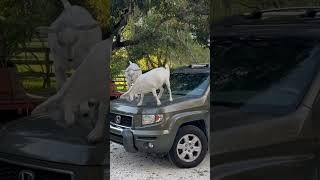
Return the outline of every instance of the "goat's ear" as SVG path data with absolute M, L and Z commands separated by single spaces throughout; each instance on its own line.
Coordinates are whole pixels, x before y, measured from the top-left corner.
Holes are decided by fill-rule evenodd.
M 129 60 L 129 64 L 132 64 L 131 60 L 130 62 Z

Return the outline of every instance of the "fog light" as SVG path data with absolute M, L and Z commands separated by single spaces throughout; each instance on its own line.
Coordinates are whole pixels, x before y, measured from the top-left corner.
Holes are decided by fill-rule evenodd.
M 149 142 L 148 145 L 149 148 L 153 148 L 154 146 L 154 144 Z

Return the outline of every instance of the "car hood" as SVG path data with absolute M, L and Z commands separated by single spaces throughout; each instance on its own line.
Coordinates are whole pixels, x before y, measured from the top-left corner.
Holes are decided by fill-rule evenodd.
M 214 106 L 211 110 L 212 116 L 211 125 L 211 147 L 213 147 L 213 155 L 221 155 L 227 153 L 237 152 L 264 147 L 294 141 L 309 135 L 308 133 L 304 134 L 304 132 L 310 132 L 310 127 L 304 125 L 309 125 L 308 119 L 310 111 L 309 108 L 302 106 L 296 110 L 286 114 L 274 113 L 248 112 L 235 108 Z M 219 161 L 215 161 L 217 164 Z
M 212 122 L 212 124 L 214 129 L 219 131 L 234 127 L 237 127 L 257 122 L 260 122 L 267 119 L 272 117 L 272 115 L 270 114 L 266 114 L 250 112 L 241 111 L 239 108 L 233 108 L 220 106 L 214 106 L 213 109 L 213 116 L 212 118 L 216 120 Z
M 138 107 L 137 105 L 138 101 L 128 102 L 129 101 L 123 99 L 119 99 L 111 101 L 111 112 L 116 112 L 128 114 L 147 114 L 164 113 L 168 113 L 181 110 L 197 107 L 204 105 L 204 104 L 206 100 L 206 95 L 200 96 L 189 96 L 173 95 L 173 101 L 171 102 L 169 101 L 169 97 L 165 94 L 161 99 L 161 105 L 157 107 L 155 98 L 151 95 L 146 95 L 144 98 L 142 106 Z
M 82 125 L 77 124 L 72 127 L 65 127 L 56 121 L 52 120 L 46 114 L 41 116 L 36 116 L 19 119 L 4 126 L 0 132 L 0 152 L 15 155 L 47 161 L 77 165 L 104 165 L 106 161 L 106 149 L 107 142 L 97 143 L 99 144 L 88 144 L 86 137 L 92 128 L 86 128 Z

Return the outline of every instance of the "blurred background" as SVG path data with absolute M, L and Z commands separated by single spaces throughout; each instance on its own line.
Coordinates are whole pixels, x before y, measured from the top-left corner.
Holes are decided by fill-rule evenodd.
M 63 10 L 62 3 L 58 0 L 0 0 L 0 71 L 15 66 L 17 69 L 17 78 L 9 80 L 9 82 L 18 81 L 22 83 L 23 87 L 27 92 L 43 96 L 48 96 L 55 93 L 55 82 L 53 66 L 49 56 L 49 50 L 47 46 L 47 31 L 45 30 L 58 16 Z M 71 4 L 79 5 L 85 7 L 98 21 L 103 29 L 103 33 L 105 37 L 109 36 L 111 27 L 110 14 L 110 0 L 70 0 Z

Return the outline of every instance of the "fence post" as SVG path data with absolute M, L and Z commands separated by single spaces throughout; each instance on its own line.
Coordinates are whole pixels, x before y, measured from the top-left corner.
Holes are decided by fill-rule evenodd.
M 127 89 L 128 88 L 127 85 L 125 78 L 125 76 L 121 75 L 117 75 L 113 77 L 112 76 L 112 81 L 116 84 L 117 88 L 117 90 L 121 89 L 123 91 Z
M 45 51 L 45 76 L 43 84 L 44 89 L 45 88 L 50 88 L 51 86 L 51 80 L 50 76 L 51 70 L 50 59 L 49 54 L 50 52 L 48 51 L 50 51 L 48 47 Z

